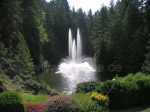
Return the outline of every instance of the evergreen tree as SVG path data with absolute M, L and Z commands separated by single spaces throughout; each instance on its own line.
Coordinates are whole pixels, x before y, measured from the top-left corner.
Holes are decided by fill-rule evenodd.
M 143 63 L 142 71 L 148 73 L 149 67 L 149 50 L 147 53 L 145 46 L 150 37 L 150 0 L 118 0 L 115 5 L 113 0 L 110 1 L 110 6 L 108 7 L 104 6 L 98 11 L 93 15 L 90 9 L 87 15 L 81 8 L 75 11 L 74 7 L 71 11 L 67 0 L 53 0 L 48 3 L 44 0 L 12 0 L 0 0 L 0 45 L 0 63 L 1 69 L 8 69 L 12 75 L 12 71 L 16 71 L 18 75 L 19 74 L 33 74 L 33 65 L 31 57 L 32 57 L 34 62 L 35 66 L 41 66 L 43 62 L 47 62 L 51 65 L 57 65 L 60 61 L 60 60 L 68 55 L 68 30 L 69 28 L 73 29 L 73 37 L 76 37 L 76 29 L 79 28 L 81 32 L 82 41 L 84 54 L 87 55 L 94 56 L 97 65 L 104 65 L 106 69 L 109 64 L 113 64 L 113 63 L 121 65 L 123 69 L 120 74 L 125 74 L 138 72 Z M 40 69 L 36 69 L 36 72 L 41 72 Z M 118 72 L 114 72 L 111 74 L 116 74 Z M 144 61 L 146 53 L 146 59 L 144 63 Z M 15 63 L 15 65 L 13 69 L 13 63 Z M 21 49 L 25 49 L 22 52 Z M 108 73 L 108 70 L 104 71 Z M 148 44 L 147 48 L 149 49 Z
M 147 73 L 145 74 L 150 74 L 150 40 L 148 43 L 148 46 L 146 47 L 148 52 L 145 56 L 146 56 L 146 58 L 144 63 L 142 67 L 142 72 Z
M 73 6 L 71 13 L 71 30 L 72 28 L 74 32 L 73 31 L 74 35 L 77 33 L 74 33 L 76 29 L 78 28 L 78 24 L 77 13 L 75 10 L 75 8 Z
M 0 43 L 0 73 L 6 69 L 7 69 L 7 47 L 6 49 L 4 45 L 1 41 Z
M 93 49 L 92 44 L 90 40 L 91 34 L 94 20 L 94 16 L 92 14 L 92 10 L 90 9 L 87 16 L 87 21 L 86 19 L 87 23 L 86 21 L 87 27 L 87 31 L 88 35 L 87 33 L 88 37 L 89 42 L 90 41 L 89 44 L 89 48 L 90 52 L 89 55 L 92 56 L 93 56 Z
M 33 76 L 34 74 L 34 72 L 33 67 L 34 67 L 31 57 L 30 52 L 28 48 L 28 46 L 23 36 L 20 32 L 18 32 L 19 34 L 19 41 L 17 45 L 17 49 L 16 53 L 17 52 L 15 56 L 13 65 L 14 65 L 15 70 L 17 74 L 18 75 L 22 74 L 24 75 Z
M 21 10 L 22 10 L 20 5 L 21 3 L 21 1 L 19 0 L 1 0 L 0 3 L 0 42 L 4 42 L 2 43 L 8 48 L 14 47 L 12 49 L 14 50 L 16 44 L 18 39 L 16 31 L 20 28 L 20 25 L 22 21 L 21 14 Z
M 149 35 L 150 34 L 150 0 L 144 0 L 145 9 L 146 21 L 146 25 L 148 30 Z M 150 35 L 147 36 L 149 36 L 150 38 Z
M 107 63 L 105 59 L 107 58 L 107 49 L 108 51 L 107 47 L 109 43 L 108 27 L 108 10 L 106 6 L 103 6 L 100 11 L 95 23 L 94 28 L 93 26 L 92 38 L 92 42 L 94 46 L 95 54 L 94 59 L 95 57 L 96 62 L 98 65 L 101 64 L 104 66 L 107 66 Z
M 6 74 L 10 76 L 15 76 L 17 73 L 17 71 L 24 71 L 23 70 L 26 71 L 31 71 L 29 70 L 33 68 L 29 65 L 23 65 L 26 66 L 30 66 L 27 68 L 20 68 L 22 67 L 24 67 L 19 64 L 21 59 L 24 58 L 26 58 L 25 55 L 22 55 L 22 57 L 18 52 L 25 54 L 26 51 L 21 51 L 23 50 L 27 50 L 20 46 L 23 45 L 24 45 L 23 41 L 21 42 L 20 38 L 24 38 L 21 32 L 22 30 L 22 19 L 21 14 L 22 10 L 21 5 L 22 2 L 19 0 L 12 0 L 14 1 L 8 0 L 2 0 L 0 3 L 0 37 L 0 41 L 3 42 L 3 43 L 1 43 L 2 55 L 0 56 L 1 60 L 1 65 L 3 70 L 5 70 Z M 28 61 L 30 60 L 22 60 L 22 65 Z M 20 50 L 16 51 L 16 49 L 17 45 L 19 45 L 18 48 Z M 6 48 L 4 47 L 5 45 L 6 47 Z M 16 59 L 13 58 L 16 57 Z M 14 64 L 15 66 L 15 67 L 13 66 Z M 7 53 L 6 51 L 7 48 Z M 4 43 L 4 45 L 2 44 Z M 20 56 L 19 58 L 19 54 Z M 24 61 L 26 62 L 23 62 Z
M 46 42 L 48 42 L 47 34 L 44 27 L 45 15 L 44 10 L 43 12 L 42 4 L 41 0 L 23 0 L 23 5 L 22 3 L 23 9 L 23 32 L 25 39 L 27 42 L 29 46 L 29 48 L 31 51 L 31 55 L 35 64 L 38 66 L 39 66 L 43 58 L 43 55 L 42 48 Z
M 68 31 L 71 26 L 71 13 L 67 0 L 54 0 L 56 1 L 51 1 L 48 5 L 47 3 L 46 14 L 46 25 L 47 31 L 49 35 L 49 41 L 50 39 L 49 45 L 47 44 L 44 51 L 46 52 L 46 49 L 50 49 L 47 51 L 50 51 L 51 54 L 50 54 L 45 57 L 53 57 L 50 59 L 47 58 L 49 62 L 54 65 L 57 65 L 59 61 L 63 58 L 65 58 L 68 54 Z M 50 46 L 50 48 L 47 47 Z
M 48 37 L 47 37 L 49 41 L 44 45 L 42 51 L 43 49 L 43 55 L 45 60 L 46 60 L 52 65 L 56 64 L 55 63 L 55 59 L 56 60 L 53 52 L 54 52 L 55 37 L 53 33 L 54 23 L 54 10 L 53 1 L 52 1 L 48 3 L 46 1 L 43 7 L 44 11 L 46 15 L 45 16 L 45 22 L 44 26 L 46 30 L 46 32 L 48 35 Z

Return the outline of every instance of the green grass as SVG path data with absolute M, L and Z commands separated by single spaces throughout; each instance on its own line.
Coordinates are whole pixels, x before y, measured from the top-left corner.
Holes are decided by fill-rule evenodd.
M 97 102 L 92 100 L 90 96 L 92 95 L 89 93 L 77 93 L 75 94 L 70 95 L 78 102 L 81 112 L 101 112 L 102 108 L 100 105 L 99 106 Z M 106 110 L 105 112 L 107 112 Z
M 7 89 L 7 90 L 12 91 L 24 92 L 24 91 L 21 86 L 22 85 L 16 84 L 18 83 L 13 83 L 13 79 L 12 81 L 8 76 L 3 73 L 3 74 L 0 75 L 0 78 L 3 84 Z
M 85 101 L 92 101 L 90 97 L 91 94 L 89 93 L 77 93 L 70 95 L 75 99 L 80 102 Z
M 35 95 L 24 93 L 22 93 L 20 94 L 23 99 L 23 103 L 25 104 L 28 103 L 33 104 L 37 104 L 42 103 L 48 100 L 51 96 L 45 95 Z

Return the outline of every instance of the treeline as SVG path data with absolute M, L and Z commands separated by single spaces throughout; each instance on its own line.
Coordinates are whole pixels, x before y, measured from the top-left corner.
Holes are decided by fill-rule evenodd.
M 148 73 L 150 70 L 149 66 L 150 64 L 149 51 L 150 53 L 150 46 L 147 41 L 150 41 L 150 0 L 122 0 L 117 2 L 116 4 L 111 0 L 109 7 L 104 6 L 93 15 L 91 9 L 87 14 L 81 9 L 76 10 L 70 8 L 68 4 L 67 0 L 51 0 L 49 3 L 44 0 L 1 0 L 0 3 L 0 66 L 1 72 L 4 72 L 10 76 L 13 76 L 17 74 L 22 74 L 32 76 L 36 76 L 33 74 L 38 74 L 43 72 L 47 67 L 53 67 L 58 65 L 62 58 L 65 58 L 68 54 L 68 29 L 71 28 L 73 33 L 73 36 L 76 37 L 77 28 L 80 28 L 83 44 L 83 49 L 84 55 L 90 56 L 94 56 L 95 61 L 98 66 L 103 65 L 104 68 L 107 68 L 110 64 L 119 65 L 122 67 L 121 72 L 111 71 L 112 74 L 126 74 L 131 72 L 134 73 L 142 69 L 144 72 Z M 108 69 L 104 69 L 103 73 L 107 73 L 111 72 Z
M 139 71 L 144 71 L 142 72 L 150 73 L 150 44 L 148 44 L 148 41 L 150 41 L 150 0 L 123 0 L 119 1 L 119 0 L 114 4 L 113 0 L 110 1 L 110 7 L 102 6 L 101 10 L 97 12 L 91 34 L 91 39 L 94 51 L 94 57 L 96 60 L 97 65 L 104 67 L 102 68 L 104 73 L 119 74 L 124 75 L 130 73 L 135 73 Z M 145 57 L 146 54 L 146 59 Z M 145 63 L 144 65 L 142 64 Z
M 29 75 L 30 76 L 44 72 L 44 70 L 52 67 L 56 67 L 63 57 L 64 59 L 68 54 L 68 31 L 70 27 L 73 31 L 75 38 L 76 36 L 77 28 L 80 28 L 82 33 L 84 44 L 84 50 L 85 54 L 90 54 L 90 50 L 89 48 L 90 44 L 89 35 L 89 30 L 91 29 L 91 25 L 87 20 L 92 18 L 91 10 L 88 17 L 84 11 L 80 9 L 76 12 L 74 8 L 71 10 L 68 4 L 67 0 L 53 0 L 48 3 L 44 0 L 1 0 L 0 3 L 0 66 L 1 72 L 5 72 L 7 74 L 12 77 L 17 74 Z

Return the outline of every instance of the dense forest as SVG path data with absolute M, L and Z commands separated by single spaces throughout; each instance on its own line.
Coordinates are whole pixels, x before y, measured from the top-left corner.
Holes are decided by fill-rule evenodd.
M 3 112 L 110 112 L 150 112 L 150 31 L 150 0 L 118 0 L 115 2 L 111 0 L 109 6 L 101 5 L 96 12 L 92 12 L 92 9 L 86 12 L 81 8 L 77 9 L 69 6 L 69 0 L 50 0 L 50 2 L 46 2 L 46 0 L 0 0 L 0 111 Z M 73 52 L 68 53 L 68 42 L 69 44 L 69 50 Z M 68 54 L 73 54 L 68 58 L 67 59 Z M 69 43 L 68 40 L 68 32 L 69 34 Z
M 135 73 L 139 71 L 149 74 L 150 72 L 150 0 L 119 0 L 115 3 L 111 0 L 109 6 L 100 6 L 100 10 L 94 13 L 90 10 L 86 14 L 81 8 L 76 10 L 73 8 L 71 9 L 67 1 L 68 0 L 51 0 L 49 3 L 44 0 L 1 0 L 0 3 L 0 72 L 8 75 L 12 77 L 21 74 L 36 77 L 41 74 L 47 69 L 55 68 L 60 63 L 61 59 L 68 56 L 68 32 L 69 28 L 71 28 L 75 38 L 78 27 L 80 29 L 83 43 L 83 49 L 84 55 L 94 57 L 95 62 L 99 71 L 100 67 L 106 68 L 98 74 L 99 76 L 101 73 L 114 75 L 116 74 L 121 75 L 125 75 L 129 73 Z M 121 71 L 105 69 L 110 65 L 114 65 L 112 66 L 120 65 Z

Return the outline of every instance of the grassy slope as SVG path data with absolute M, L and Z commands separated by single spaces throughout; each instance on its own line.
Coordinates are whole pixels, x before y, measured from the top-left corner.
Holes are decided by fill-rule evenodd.
M 24 91 L 21 86 L 22 85 L 17 84 L 17 82 L 15 83 L 11 82 L 14 81 L 10 79 L 7 75 L 2 74 L 1 73 L 0 78 L 3 83 L 3 84 L 7 89 L 7 90 L 11 91 L 15 91 L 24 92 Z
M 28 103 L 33 104 L 37 104 L 42 103 L 46 101 L 50 98 L 51 98 L 51 96 L 39 94 L 40 95 L 36 95 L 25 93 L 20 93 L 21 97 L 23 98 L 23 102 L 24 104 Z

